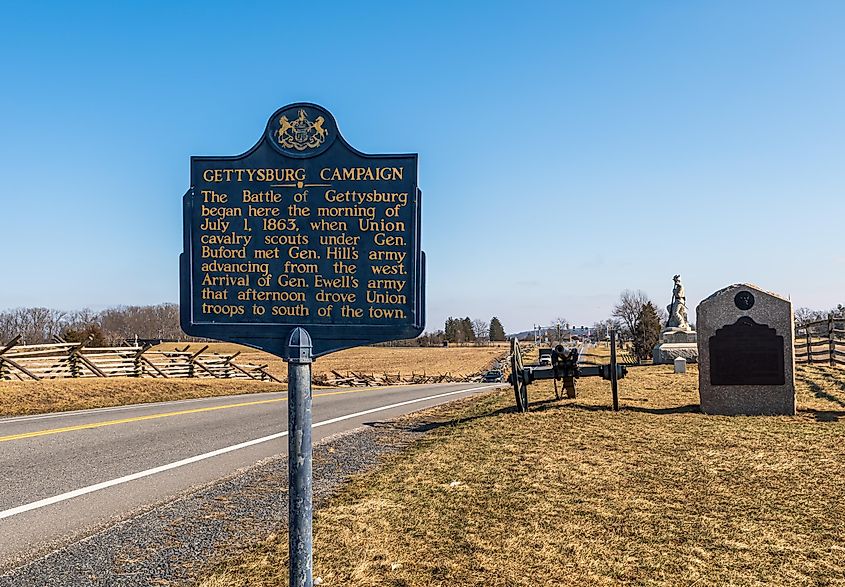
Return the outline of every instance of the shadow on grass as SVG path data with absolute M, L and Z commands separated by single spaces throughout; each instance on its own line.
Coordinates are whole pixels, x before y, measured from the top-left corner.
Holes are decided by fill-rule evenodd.
M 658 415 L 678 414 L 701 413 L 701 409 L 699 404 L 689 404 L 685 405 L 665 408 L 647 408 L 636 406 L 627 406 L 623 408 L 628 411 L 646 413 Z
M 566 400 L 559 400 L 549 399 L 541 401 L 530 403 L 529 411 L 540 413 L 548 410 L 559 409 L 568 409 L 592 412 L 609 412 L 613 410 L 609 400 L 607 405 L 586 404 L 574 402 L 570 403 L 560 403 Z M 662 408 L 651 408 L 636 406 L 626 405 L 624 401 L 620 401 L 620 411 L 624 411 L 646 413 L 658 415 L 700 413 L 700 404 L 691 404 Z
M 840 418 L 845 417 L 845 411 L 841 410 L 819 410 L 811 408 L 803 408 L 798 410 L 798 412 L 811 415 L 819 422 L 838 422 Z
M 440 428 L 456 425 L 482 419 L 515 412 L 516 407 L 507 407 L 498 409 L 493 411 L 466 417 L 452 418 L 441 420 L 415 422 L 410 425 L 404 424 L 400 422 L 365 422 L 361 425 L 373 428 L 396 428 L 408 431 L 414 433 L 423 433 Z
M 519 413 L 515 405 L 511 405 L 495 410 L 464 417 L 452 417 L 441 420 L 421 421 L 415 422 L 409 425 L 399 422 L 371 421 L 361 425 L 373 428 L 400 428 L 413 433 L 424 433 L 441 428 L 454 426 L 496 416 Z M 612 412 L 612 407 L 609 400 L 607 405 L 586 404 L 575 402 L 568 402 L 564 397 L 560 400 L 553 398 L 531 401 L 529 396 L 529 413 L 542 413 L 552 410 L 575 410 L 589 412 Z M 656 408 L 628 405 L 624 403 L 625 398 L 621 398 L 620 411 L 644 413 L 656 415 L 689 414 L 701 413 L 700 404 L 691 404 L 662 408 Z M 648 401 L 635 398 L 627 398 L 631 401 Z
M 812 392 L 817 398 L 825 400 L 842 407 L 845 407 L 845 401 L 844 401 L 828 392 L 821 386 L 805 376 L 802 376 L 803 382 L 806 383 Z

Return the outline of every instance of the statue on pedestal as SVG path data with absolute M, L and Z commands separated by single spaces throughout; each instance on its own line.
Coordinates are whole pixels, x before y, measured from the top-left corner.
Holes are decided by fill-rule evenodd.
M 679 275 L 674 275 L 674 285 L 671 304 L 667 306 L 668 318 L 666 325 L 661 334 L 659 343 L 652 350 L 654 364 L 672 364 L 675 358 L 682 357 L 689 362 L 696 362 L 698 356 L 697 335 L 688 322 L 688 316 L 685 291 Z
M 667 329 L 674 328 L 681 330 L 690 331 L 687 315 L 687 309 L 686 304 L 685 291 L 679 275 L 674 275 L 674 284 L 672 300 L 669 306 L 667 306 L 668 316 L 668 320 L 666 326 Z

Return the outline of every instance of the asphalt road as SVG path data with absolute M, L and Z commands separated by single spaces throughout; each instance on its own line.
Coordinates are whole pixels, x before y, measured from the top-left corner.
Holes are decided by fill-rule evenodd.
M 230 396 L 15 418 L 0 419 L 0 569 L 9 568 L 70 541 L 81 539 L 92 531 L 117 522 L 144 509 L 231 474 L 265 458 L 287 452 L 287 393 Z M 374 388 L 360 388 L 315 391 L 313 401 L 314 441 L 372 422 L 384 420 L 497 387 L 489 384 L 443 384 Z

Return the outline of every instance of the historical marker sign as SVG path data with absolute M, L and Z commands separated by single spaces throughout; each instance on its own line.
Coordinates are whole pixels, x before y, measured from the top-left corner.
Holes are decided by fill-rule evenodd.
M 245 154 L 229 157 L 191 157 L 191 186 L 184 198 L 184 251 L 180 258 L 182 330 L 192 335 L 249 344 L 288 359 L 288 438 L 290 586 L 312 587 L 312 531 L 311 358 L 357 345 L 418 336 L 424 327 L 424 255 L 420 248 L 421 213 L 416 154 L 370 155 L 357 151 L 341 137 L 333 115 L 316 104 L 296 102 L 273 113 L 259 142 Z
M 417 336 L 424 327 L 424 255 L 420 248 L 421 198 L 417 183 L 417 154 L 367 155 L 351 147 L 340 134 L 334 118 L 326 109 L 311 103 L 295 103 L 274 112 L 258 144 L 244 154 L 230 157 L 196 156 L 191 158 L 191 186 L 184 198 L 184 251 L 181 257 L 181 313 L 183 330 L 193 335 L 248 344 L 283 356 L 290 331 L 299 326 L 307 329 L 313 340 L 315 356 L 358 345 Z
M 699 391 L 702 410 L 709 414 L 778 414 L 791 415 L 796 412 L 795 397 L 793 340 L 794 322 L 791 301 L 749 284 L 736 284 L 716 292 L 701 302 L 697 308 L 697 325 L 699 360 Z

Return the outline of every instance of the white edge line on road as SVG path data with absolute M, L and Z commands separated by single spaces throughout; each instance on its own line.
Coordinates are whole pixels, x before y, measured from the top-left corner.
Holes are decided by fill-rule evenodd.
M 143 409 L 168 405 L 177 405 L 204 401 L 213 402 L 254 397 L 258 395 L 265 396 L 287 396 L 287 390 L 275 392 L 262 392 L 194 398 L 135 404 L 59 412 L 6 417 L 0 417 L 0 425 L 46 419 L 65 417 L 86 416 L 106 412 Z M 389 386 L 374 386 L 366 389 L 376 391 L 394 387 L 416 387 L 423 384 L 400 384 Z M 322 388 L 318 391 L 341 391 L 349 389 L 362 389 L 348 386 Z
M 106 481 L 26 504 L 0 512 L 0 520 L 101 490 L 194 463 L 234 451 L 287 436 L 288 432 L 284 431 L 184 459 L 114 479 Z M 401 402 L 366 410 L 330 419 L 313 424 L 312 428 L 329 425 L 346 420 L 386 410 L 435 399 L 479 390 L 492 388 L 494 386 L 481 386 L 448 392 Z
M 0 419 L 0 425 L 21 422 L 64 417 L 85 416 L 114 411 L 122 411 L 158 407 L 165 405 L 176 405 L 206 401 L 227 400 L 254 397 L 258 395 L 267 396 L 286 395 L 287 391 L 262 392 L 232 395 L 227 395 L 157 402 L 153 402 L 120 406 L 114 406 L 71 411 L 8 417 Z

